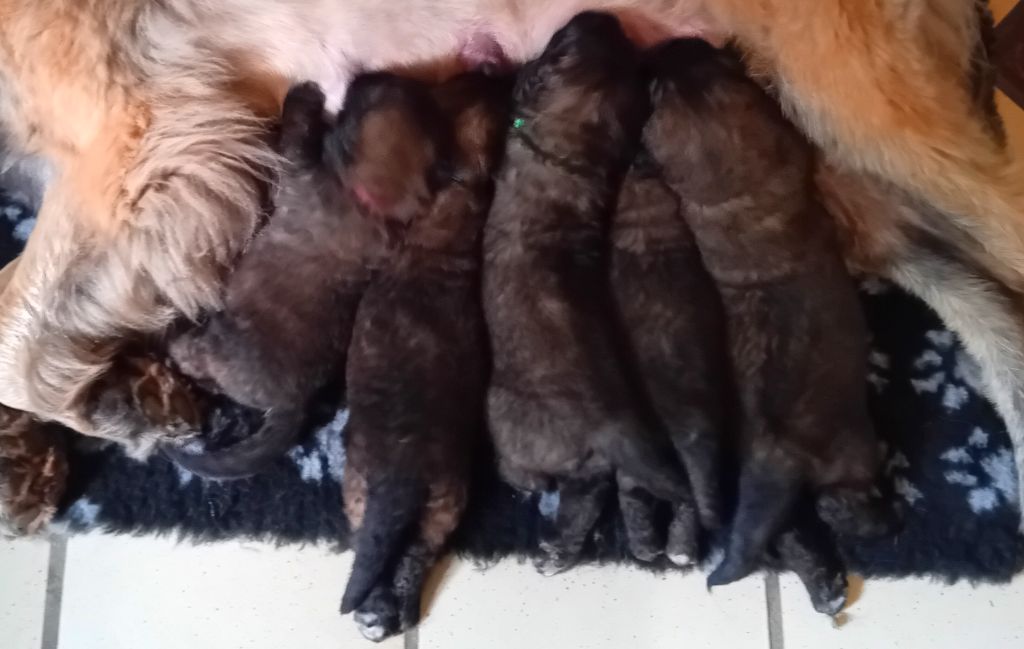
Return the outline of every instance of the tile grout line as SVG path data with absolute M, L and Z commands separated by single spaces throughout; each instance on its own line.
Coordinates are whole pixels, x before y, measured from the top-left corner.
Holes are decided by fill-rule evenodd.
M 765 587 L 768 629 L 769 649 L 784 649 L 784 639 L 780 585 L 778 573 L 770 572 L 765 575 Z
M 67 540 L 65 536 L 56 535 L 50 538 L 50 549 L 47 575 L 42 634 L 40 649 L 57 649 L 59 640 L 60 622 L 67 550 Z
M 404 649 L 419 649 L 419 641 L 418 626 L 407 629 L 404 635 Z

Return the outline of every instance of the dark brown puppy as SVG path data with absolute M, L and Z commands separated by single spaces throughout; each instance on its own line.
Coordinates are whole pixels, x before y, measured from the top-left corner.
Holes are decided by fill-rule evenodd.
M 724 431 L 723 415 L 728 361 L 726 356 L 722 305 L 713 281 L 704 268 L 694 237 L 682 215 L 678 196 L 665 184 L 649 154 L 643 149 L 636 157 L 623 182 L 612 223 L 611 286 L 635 378 L 643 386 L 645 399 L 657 424 L 668 435 L 685 466 L 695 498 L 697 511 L 686 501 L 676 510 L 669 532 L 667 555 L 675 564 L 688 565 L 697 558 L 699 530 L 716 530 L 721 522 L 720 463 Z M 652 560 L 667 549 L 659 530 L 655 529 L 652 499 L 627 476 L 619 476 L 619 500 L 632 553 L 642 560 Z
M 268 412 L 264 428 L 250 437 L 220 451 L 203 454 L 169 451 L 178 463 L 199 474 L 222 478 L 244 477 L 262 469 L 292 446 L 300 430 L 308 401 L 319 388 L 343 370 L 358 301 L 385 248 L 384 231 L 399 229 L 431 201 L 438 172 L 439 146 L 435 133 L 436 111 L 425 86 L 384 73 L 360 76 L 353 82 L 336 126 L 331 129 L 323 119 L 323 94 L 312 84 L 299 85 L 288 94 L 283 111 L 279 150 L 291 165 L 283 171 L 275 202 L 276 212 L 229 279 L 224 309 L 199 330 L 187 333 L 170 344 L 170 354 L 184 372 L 241 404 Z
M 439 104 L 455 125 L 454 179 L 439 192 L 430 210 L 412 220 L 402 243 L 371 284 L 359 308 L 347 368 L 349 419 L 345 435 L 344 501 L 355 535 L 355 562 L 342 603 L 342 613 L 353 611 L 363 635 L 376 641 L 418 623 L 422 585 L 427 572 L 459 522 L 466 503 L 471 471 L 484 436 L 483 406 L 486 377 L 486 331 L 480 299 L 481 237 L 492 194 L 491 172 L 499 159 L 507 121 L 510 84 L 473 72 L 440 85 L 435 92 Z
M 759 566 L 767 546 L 792 519 L 798 498 L 808 486 L 815 495 L 819 514 L 838 533 L 869 534 L 883 532 L 888 521 L 876 490 L 882 459 L 879 443 L 868 416 L 866 388 L 867 331 L 853 283 L 842 261 L 831 223 L 812 196 L 812 149 L 759 86 L 748 79 L 738 61 L 700 41 L 680 41 L 665 46 L 655 55 L 654 112 L 644 131 L 645 143 L 662 168 L 666 181 L 683 199 L 683 211 L 697 238 L 703 260 L 719 288 L 725 308 L 734 381 L 739 394 L 742 462 L 738 508 L 724 561 L 708 579 L 712 586 L 737 580 Z
M 545 536 L 538 568 L 549 574 L 573 565 L 605 503 L 616 470 L 629 474 L 646 490 L 673 501 L 687 492 L 685 477 L 669 442 L 641 420 L 617 350 L 607 266 L 607 228 L 616 190 L 637 142 L 647 105 L 638 59 L 615 17 L 584 12 L 555 34 L 542 56 L 522 69 L 515 92 L 516 113 L 485 234 L 484 299 L 494 363 L 488 398 L 488 420 L 503 475 L 515 486 L 528 489 L 560 487 L 561 500 L 554 528 Z

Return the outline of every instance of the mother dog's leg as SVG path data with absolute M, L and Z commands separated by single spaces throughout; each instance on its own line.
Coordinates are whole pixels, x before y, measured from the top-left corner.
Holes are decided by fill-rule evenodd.
M 813 3 L 790 0 L 708 0 L 720 23 L 736 35 L 759 69 L 775 87 L 787 109 L 813 139 L 843 165 L 883 177 L 933 203 L 941 211 L 935 214 L 964 236 L 978 241 L 976 262 L 1010 286 L 1024 291 L 1024 168 L 1007 153 L 998 134 L 980 114 L 972 86 L 972 71 L 983 26 L 977 3 L 970 0 L 819 0 Z
M 1024 295 L 1008 287 L 975 260 L 983 253 L 978 243 L 951 226 L 943 214 L 895 185 L 869 174 L 839 170 L 833 166 L 821 165 L 818 182 L 825 204 L 838 221 L 848 260 L 862 270 L 886 276 L 927 302 L 959 337 L 966 349 L 979 364 L 989 397 L 1004 420 L 1013 444 L 1018 480 L 1018 505 L 1024 505 L 1024 329 Z
M 43 528 L 54 515 L 65 488 L 68 468 L 64 433 L 53 425 L 40 422 L 27 414 L 0 406 L 0 533 L 31 534 Z

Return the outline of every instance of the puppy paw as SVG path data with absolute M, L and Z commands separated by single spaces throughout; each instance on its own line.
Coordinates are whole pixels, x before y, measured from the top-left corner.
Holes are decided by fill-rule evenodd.
M 379 642 L 402 631 L 398 603 L 393 593 L 383 588 L 376 588 L 354 613 L 353 618 L 361 634 L 368 640 L 375 642 Z
M 652 545 L 647 545 L 631 542 L 629 546 L 630 554 L 639 561 L 650 564 L 666 553 L 663 548 Z
M 99 382 L 96 390 L 89 400 L 89 417 L 103 436 L 127 440 L 142 437 L 164 440 L 180 440 L 194 435 L 199 431 L 201 419 L 199 406 L 188 382 L 159 360 L 144 355 L 119 358 Z
M 845 574 L 839 573 L 808 589 L 809 594 L 814 608 L 817 612 L 833 617 L 837 616 L 845 607 L 847 602 L 847 580 Z
M 170 433 L 176 435 L 196 430 L 200 423 L 199 410 L 191 390 L 183 378 L 177 375 L 164 364 L 151 359 L 139 359 L 135 361 L 139 374 L 132 386 L 133 402 L 140 412 L 153 424 L 164 428 Z
M 39 422 L 27 414 L 0 406 L 0 532 L 10 535 L 24 535 L 33 534 L 45 528 L 53 518 L 66 486 L 68 466 L 63 434 L 56 427 Z
M 685 505 L 677 508 L 669 529 L 666 554 L 673 564 L 680 567 L 692 567 L 697 561 L 699 554 L 699 540 L 700 528 L 696 511 L 690 507 Z
M 354 615 L 354 620 L 361 635 L 368 640 L 375 642 L 379 642 L 385 639 L 388 635 L 387 629 L 380 616 L 374 612 L 356 612 Z
M 534 560 L 534 565 L 537 571 L 542 575 L 548 577 L 559 574 L 568 570 L 577 564 L 579 559 L 578 554 L 568 552 L 555 544 L 548 542 L 541 542 L 540 547 L 541 555 Z

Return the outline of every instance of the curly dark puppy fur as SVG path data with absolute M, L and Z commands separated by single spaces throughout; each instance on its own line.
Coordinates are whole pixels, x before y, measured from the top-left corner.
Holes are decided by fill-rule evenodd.
M 507 118 L 510 84 L 479 74 L 466 74 L 441 85 L 435 91 L 440 106 L 454 120 L 455 150 L 454 180 L 440 191 L 428 213 L 413 219 L 399 249 L 373 281 L 360 306 L 348 360 L 347 383 L 350 415 L 345 437 L 347 459 L 343 488 L 347 514 L 354 528 L 355 562 L 342 602 L 342 613 L 353 611 L 364 636 L 377 641 L 418 623 L 423 579 L 460 520 L 465 507 L 472 468 L 484 439 L 483 405 L 486 376 L 486 330 L 480 298 L 481 237 L 492 194 L 491 172 L 500 158 Z
M 625 178 L 612 221 L 611 283 L 619 318 L 637 382 L 643 385 L 647 402 L 661 427 L 673 442 L 690 478 L 698 511 L 687 501 L 677 508 L 669 532 L 667 555 L 675 564 L 688 565 L 698 556 L 698 531 L 717 529 L 723 516 L 720 485 L 721 448 L 725 432 L 723 407 L 727 391 L 727 364 L 722 307 L 715 285 L 703 266 L 694 237 L 681 214 L 679 197 L 666 185 L 646 151 L 639 152 Z M 652 560 L 667 549 L 659 531 L 653 526 L 654 514 L 650 495 L 637 490 L 634 483 L 626 476 L 619 478 L 619 500 L 632 553 L 642 560 Z
M 558 484 L 562 495 L 554 530 L 547 530 L 538 567 L 546 574 L 564 570 L 576 560 L 606 501 L 612 475 L 618 470 L 635 479 L 646 491 L 673 501 L 688 492 L 684 474 L 667 440 L 641 420 L 618 353 L 607 272 L 607 228 L 618 185 L 636 145 L 647 104 L 637 55 L 613 16 L 584 12 L 556 34 L 542 55 L 522 70 L 515 90 L 516 114 L 485 235 L 484 300 L 494 363 L 488 398 L 488 422 L 503 475 L 515 486 L 532 490 Z
M 342 371 L 359 300 L 386 246 L 384 233 L 400 229 L 431 200 L 439 172 L 440 144 L 435 134 L 436 112 L 425 87 L 391 75 L 374 74 L 361 76 L 353 84 L 336 127 L 331 130 L 323 118 L 323 95 L 313 83 L 296 86 L 284 101 L 279 150 L 290 163 L 277 190 L 275 214 L 248 251 L 229 280 L 224 311 L 214 314 L 203 329 L 185 333 L 170 344 L 170 355 L 187 375 L 211 384 L 211 388 L 244 405 L 267 411 L 267 420 L 260 432 L 223 450 L 201 454 L 169 449 L 176 462 L 197 473 L 220 478 L 243 477 L 259 471 L 289 448 L 301 430 L 307 404 L 316 391 Z
M 51 520 L 66 486 L 68 466 L 64 434 L 59 426 L 42 422 L 27 413 L 0 406 L 0 533 L 32 534 L 40 530 Z
M 724 302 L 734 379 L 739 395 L 742 463 L 737 510 L 725 558 L 708 579 L 712 586 L 738 580 L 760 565 L 766 547 L 793 518 L 796 502 L 807 487 L 815 494 L 818 514 L 837 532 L 864 535 L 885 532 L 891 521 L 876 489 L 883 457 L 867 411 L 866 383 L 867 332 L 852 281 L 842 261 L 831 223 L 812 196 L 812 149 L 764 92 L 746 77 L 739 62 L 699 41 L 679 41 L 666 46 L 655 56 L 654 113 L 645 128 L 644 141 L 661 166 L 667 182 L 683 199 L 683 212 L 695 233 L 704 262 L 717 284 Z

